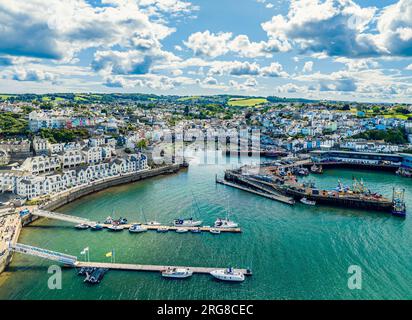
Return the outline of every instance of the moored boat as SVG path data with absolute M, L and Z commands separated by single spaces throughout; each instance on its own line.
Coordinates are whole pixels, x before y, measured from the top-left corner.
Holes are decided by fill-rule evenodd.
M 185 228 L 177 228 L 176 231 L 176 233 L 185 233 L 189 232 L 189 229 Z
M 213 228 L 208 231 L 212 234 L 220 234 L 221 232 L 222 231 L 216 228 Z
M 85 230 L 90 228 L 91 227 L 87 224 L 82 224 L 84 223 L 80 224 L 79 224 L 75 226 L 76 229 L 81 230 Z
M 112 232 L 116 232 L 123 231 L 123 227 L 119 225 L 115 224 L 111 225 L 108 228 L 108 230 Z
M 114 220 L 112 220 L 114 219 L 110 216 L 106 218 L 104 222 L 104 224 L 112 224 Z
M 157 232 L 161 233 L 165 233 L 169 231 L 169 228 L 164 226 L 162 226 L 158 228 L 157 231 Z
M 148 222 L 144 225 L 151 226 L 160 226 L 161 224 L 160 222 L 154 221 L 150 221 Z
M 210 272 L 210 274 L 214 277 L 219 280 L 225 281 L 236 282 L 241 282 L 245 280 L 245 277 L 243 273 L 236 271 L 232 268 L 231 267 L 227 269 L 221 269 Z
M 129 228 L 129 232 L 134 233 L 139 233 L 146 232 L 148 229 L 143 226 L 139 224 L 134 224 Z
M 312 201 L 308 199 L 305 197 L 301 199 L 300 202 L 304 204 L 314 206 L 316 205 L 316 201 Z
M 103 230 L 104 227 L 102 225 L 98 224 L 95 224 L 90 226 L 92 231 L 98 231 Z
M 169 268 L 163 271 L 162 272 L 162 276 L 166 278 L 183 279 L 190 277 L 193 275 L 193 271 L 187 268 Z
M 202 222 L 201 220 L 193 220 L 193 218 L 188 218 L 190 219 L 177 219 L 173 221 L 173 225 L 177 227 L 194 227 L 199 226 L 203 223 Z
M 191 229 L 191 233 L 201 233 L 202 232 L 201 228 L 197 227 L 198 228 Z
M 217 228 L 236 228 L 240 225 L 239 224 L 233 221 L 232 221 L 228 218 L 224 219 L 218 218 L 215 222 L 214 227 Z

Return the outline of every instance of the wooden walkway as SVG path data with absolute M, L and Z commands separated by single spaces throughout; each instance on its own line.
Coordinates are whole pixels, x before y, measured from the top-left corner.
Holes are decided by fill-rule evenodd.
M 110 263 L 88 262 L 77 261 L 74 265 L 76 267 L 87 267 L 104 268 L 116 270 L 140 271 L 147 272 L 161 272 L 169 268 L 180 268 L 189 269 L 195 273 L 204 274 L 208 274 L 215 270 L 224 270 L 225 268 L 196 267 L 171 266 L 149 265 L 130 264 Z M 247 269 L 234 269 L 234 270 L 242 273 L 249 276 L 253 273 Z

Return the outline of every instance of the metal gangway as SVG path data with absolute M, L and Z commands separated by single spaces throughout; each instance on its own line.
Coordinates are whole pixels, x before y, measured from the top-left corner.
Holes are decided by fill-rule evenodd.
M 96 222 L 83 218 L 64 214 L 38 209 L 33 211 L 32 215 L 42 217 L 59 220 L 69 222 L 76 224 L 85 224 L 92 225 L 96 224 Z
M 66 265 L 74 266 L 77 262 L 78 258 L 75 256 L 65 254 L 49 250 L 36 247 L 18 243 L 14 244 L 9 243 L 9 250 L 15 252 L 24 254 L 38 257 L 62 263 Z

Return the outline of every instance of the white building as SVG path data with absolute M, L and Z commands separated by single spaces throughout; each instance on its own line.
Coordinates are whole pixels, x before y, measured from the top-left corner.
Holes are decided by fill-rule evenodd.
M 61 168 L 61 162 L 59 157 L 57 156 L 38 156 L 34 157 L 31 157 L 26 159 L 20 167 L 19 169 L 23 171 L 26 171 L 32 174 L 37 174 L 41 173 L 52 172 L 60 168 Z
M 54 173 L 46 175 L 39 175 L 25 174 L 22 171 L 9 173 L 5 172 L 0 172 L 0 187 L 16 193 L 20 196 L 29 199 L 37 198 L 41 196 L 61 192 L 77 186 L 87 185 L 97 180 L 129 173 L 138 172 L 147 168 L 147 157 L 142 154 L 133 154 L 123 158 L 117 158 L 109 162 L 99 163 L 67 170 L 62 173 Z

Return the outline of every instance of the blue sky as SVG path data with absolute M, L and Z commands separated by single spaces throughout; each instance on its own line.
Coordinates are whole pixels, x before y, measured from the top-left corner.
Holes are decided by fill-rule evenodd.
M 412 0 L 221 0 L 217 1 L 193 0 L 0 0 L 0 93 L 93 92 L 133 92 L 188 95 L 214 94 L 271 95 L 290 97 L 386 102 L 412 102 Z

